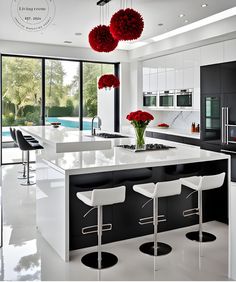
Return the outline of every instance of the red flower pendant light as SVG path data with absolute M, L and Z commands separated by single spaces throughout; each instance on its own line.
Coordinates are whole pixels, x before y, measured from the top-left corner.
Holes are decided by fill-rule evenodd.
M 119 80 L 115 75 L 111 74 L 106 74 L 101 76 L 98 82 L 98 88 L 100 89 L 105 88 L 109 88 L 113 87 L 114 88 L 118 88 L 120 84 L 120 81 Z
M 89 42 L 92 49 L 98 52 L 110 52 L 114 50 L 117 46 L 118 44 L 118 40 L 113 38 L 113 37 L 110 32 L 109 26 L 103 25 L 98 25 L 98 26 L 92 29 L 89 34 Z
M 141 35 L 144 28 L 144 22 L 142 17 L 140 13 L 139 13 L 133 9 L 129 8 L 125 9 L 122 9 L 115 13 L 112 17 L 110 23 L 110 31 L 113 37 L 117 40 L 133 40 L 138 39 Z

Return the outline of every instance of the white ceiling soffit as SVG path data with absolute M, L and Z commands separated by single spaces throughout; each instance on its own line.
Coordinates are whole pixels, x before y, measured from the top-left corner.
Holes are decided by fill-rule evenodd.
M 54 0 L 56 8 L 56 12 L 54 20 L 46 29 L 36 32 L 28 32 L 18 27 L 14 22 L 11 16 L 11 6 L 12 0 L 0 0 L 0 26 L 2 27 L 0 31 L 0 39 L 5 40 L 28 42 L 79 47 L 89 47 L 88 40 L 89 31 L 95 26 L 100 24 L 100 9 L 96 4 L 97 0 Z M 171 34 L 175 30 L 183 28 L 183 31 L 189 26 L 196 22 L 236 6 L 236 0 L 132 0 L 127 0 L 128 6 L 133 4 L 133 8 L 139 11 L 143 16 L 145 24 L 144 31 L 140 39 L 130 42 L 120 42 L 118 48 L 128 50 L 146 45 L 153 41 Z M 109 5 L 109 17 L 107 17 L 107 23 L 113 13 L 120 9 L 120 1 L 116 0 L 112 0 Z M 202 8 L 202 4 L 207 4 L 206 8 Z M 63 43 L 69 41 L 73 43 Z M 180 17 L 181 13 L 184 16 Z

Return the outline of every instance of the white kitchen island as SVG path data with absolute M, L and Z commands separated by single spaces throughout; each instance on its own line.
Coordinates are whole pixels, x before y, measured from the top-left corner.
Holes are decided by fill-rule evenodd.
M 114 187 L 121 185 L 125 185 L 127 189 L 127 198 L 125 203 L 105 208 L 104 213 L 106 223 L 112 222 L 114 231 L 105 232 L 104 243 L 111 242 L 145 235 L 153 233 L 152 225 L 139 227 L 138 220 L 145 212 L 145 216 L 152 214 L 152 207 L 149 203 L 144 210 L 140 208 L 146 200 L 132 191 L 132 186 L 138 183 L 155 182 L 176 179 L 194 175 L 215 174 L 223 171 L 227 172 L 227 178 L 222 189 L 218 189 L 219 193 L 212 192 L 210 204 L 207 196 L 205 204 L 211 208 L 210 212 L 205 211 L 205 221 L 216 220 L 227 222 L 228 218 L 228 188 L 230 184 L 230 173 L 228 173 L 230 165 L 230 157 L 224 154 L 203 150 L 195 146 L 150 138 L 146 139 L 147 143 L 158 143 L 175 147 L 175 148 L 161 151 L 141 152 L 136 153 L 116 146 L 118 144 L 134 144 L 134 139 L 130 138 L 112 139 L 106 139 L 89 136 L 90 132 L 81 132 L 75 129 L 66 129 L 62 128 L 54 129 L 50 127 L 22 127 L 23 132 L 35 136 L 46 149 L 36 152 L 36 177 L 37 181 L 36 204 L 36 214 L 38 230 L 64 261 L 69 261 L 70 251 L 96 245 L 96 234 L 82 235 L 82 228 L 96 224 L 96 214 L 95 210 L 84 219 L 84 215 L 89 208 L 76 198 L 76 192 L 94 189 Z M 182 216 L 183 208 L 193 208 L 194 197 L 190 202 L 186 200 L 187 187 L 184 187 L 180 196 L 161 199 L 162 212 L 169 215 L 167 223 L 160 224 L 160 232 L 198 223 L 196 217 L 187 221 Z M 102 144 L 109 147 L 104 149 L 93 147 Z M 221 210 L 217 209 L 221 202 Z M 65 152 L 59 153 L 64 147 Z M 212 208 L 212 201 L 216 204 Z
M 227 171 L 228 167 L 229 156 L 223 154 L 202 150 L 197 147 L 159 140 L 148 139 L 148 141 L 157 142 L 177 147 L 166 151 L 141 152 L 136 153 L 120 148 L 114 147 L 111 149 L 79 152 L 59 153 L 50 156 L 44 151 L 38 152 L 37 157 L 37 223 L 39 230 L 43 236 L 57 252 L 63 260 L 69 261 L 69 256 L 70 250 L 82 247 L 86 247 L 91 238 L 86 239 L 86 235 L 78 234 L 78 238 L 76 238 L 77 231 L 77 225 L 82 222 L 81 217 L 86 212 L 87 207 L 80 208 L 81 203 L 74 197 L 76 193 L 76 188 L 84 190 L 103 187 L 112 187 L 122 183 L 126 186 L 130 194 L 132 189 L 128 187 L 135 182 L 144 180 L 146 182 L 153 181 L 157 178 L 163 180 L 161 174 L 163 170 L 164 179 L 175 178 L 197 174 L 204 169 L 206 173 L 216 173 L 222 170 Z M 97 215 L 93 214 L 88 222 L 83 226 L 89 225 L 90 220 L 95 221 Z M 120 239 L 129 237 L 129 235 L 126 234 Z M 150 230 L 146 230 L 144 234 L 151 233 Z M 126 141 L 120 139 L 120 142 L 128 142 L 127 138 Z M 78 212 L 77 205 L 79 209 L 82 213 Z M 75 206 L 75 210 L 71 209 Z M 80 239 L 82 243 L 80 246 Z

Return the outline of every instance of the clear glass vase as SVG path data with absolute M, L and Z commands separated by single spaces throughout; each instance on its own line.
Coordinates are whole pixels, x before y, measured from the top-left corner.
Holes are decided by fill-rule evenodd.
M 136 140 L 136 150 L 144 150 L 146 149 L 145 140 L 145 136 L 146 126 L 144 127 L 134 127 Z

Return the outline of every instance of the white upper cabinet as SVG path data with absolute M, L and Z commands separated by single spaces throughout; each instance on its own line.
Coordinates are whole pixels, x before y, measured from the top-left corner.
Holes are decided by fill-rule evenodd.
M 143 92 L 157 92 L 158 89 L 157 84 L 157 68 L 149 67 L 143 67 Z
M 232 61 L 236 61 L 236 41 L 235 39 L 233 40 L 225 41 L 224 44 L 224 61 L 227 62 Z
M 182 69 L 177 69 L 175 72 L 175 88 L 178 89 L 183 89 L 184 87 L 184 70 Z
M 191 68 L 186 68 L 184 69 L 183 78 L 183 88 L 193 88 L 194 86 L 194 67 L 189 67 Z
M 143 74 L 143 92 L 149 92 L 150 88 L 150 79 L 149 74 Z
M 223 43 L 218 43 L 214 44 L 208 45 L 200 48 L 201 52 L 201 64 L 202 66 L 205 65 L 215 64 L 224 62 L 224 56 L 223 47 Z
M 147 67 L 143 67 L 143 92 L 149 92 L 150 86 L 150 69 Z
M 150 78 L 149 76 L 150 84 L 150 92 L 157 92 L 158 88 L 158 81 L 157 72 L 152 72 L 154 73 L 150 73 Z
M 166 72 L 159 72 L 158 75 L 158 90 L 160 91 L 167 90 L 166 85 Z
M 166 71 L 166 90 L 174 90 L 176 88 L 175 79 L 175 70 L 168 70 L 170 71 Z
M 231 61 L 236 61 L 236 39 L 192 49 L 168 55 L 149 60 L 143 63 L 144 68 L 143 71 L 143 91 L 153 92 L 167 90 L 193 89 L 193 107 L 189 110 L 200 110 L 200 66 L 214 64 Z

